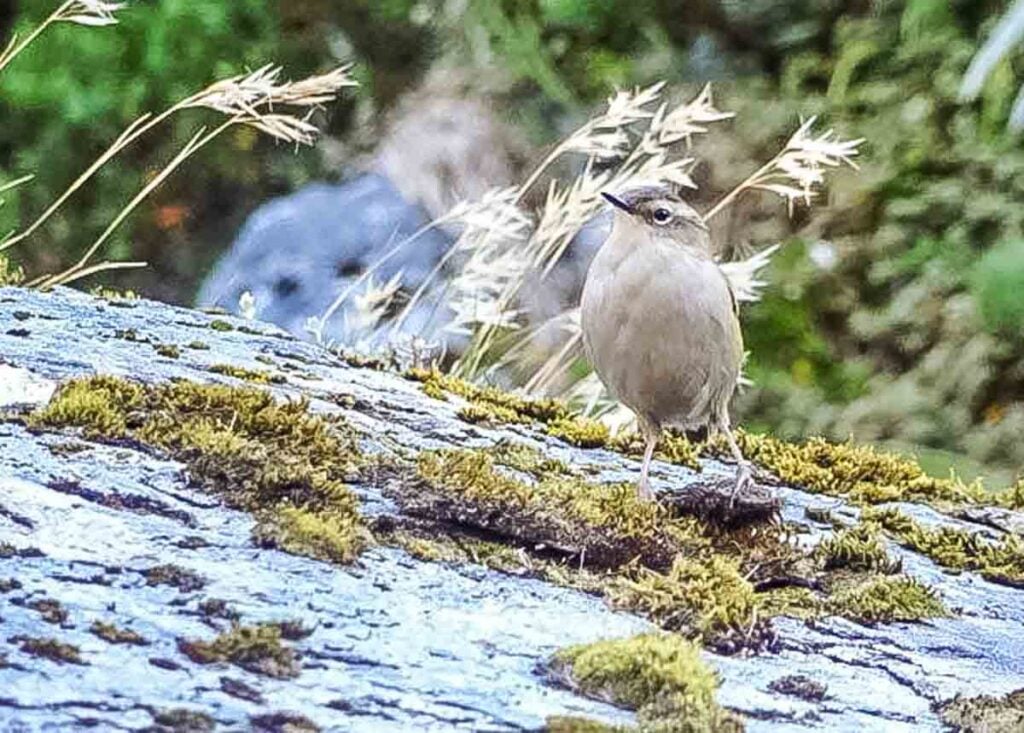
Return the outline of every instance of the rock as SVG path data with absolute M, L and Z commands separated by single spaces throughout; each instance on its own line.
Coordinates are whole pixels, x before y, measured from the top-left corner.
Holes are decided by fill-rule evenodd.
M 401 310 L 401 302 L 419 288 L 454 242 L 451 231 L 439 228 L 422 230 L 431 220 L 421 207 L 407 201 L 389 180 L 377 173 L 366 173 L 340 184 L 315 183 L 265 204 L 250 216 L 229 251 L 220 259 L 199 290 L 197 305 L 241 313 L 240 299 L 246 291 L 253 295 L 257 319 L 275 324 L 301 338 L 308 338 L 307 319 L 323 316 L 337 296 L 354 287 L 343 306 L 323 325 L 322 338 L 328 343 L 343 344 L 370 351 L 389 344 L 392 317 Z M 553 317 L 576 305 L 589 263 L 606 236 L 609 216 L 600 216 L 577 236 L 561 260 L 547 276 L 533 278 L 524 288 L 522 305 L 535 323 Z M 450 267 L 441 269 L 432 286 L 402 325 L 399 334 L 418 337 L 457 353 L 464 345 L 466 337 L 446 331 L 453 313 L 439 302 Z M 360 328 L 354 298 L 367 292 L 368 281 L 355 285 L 361 275 L 380 261 L 373 277 L 378 286 L 398 276 L 400 287 L 393 312 L 386 313 L 380 325 L 368 332 Z
M 548 718 L 588 718 L 614 725 L 631 723 L 632 713 L 549 684 L 538 669 L 558 648 L 650 631 L 654 624 L 639 616 L 610 610 L 602 598 L 524 573 L 499 572 L 476 563 L 424 557 L 385 543 L 366 549 L 352 565 L 337 565 L 253 544 L 254 515 L 228 507 L 193 481 L 187 465 L 131 438 L 108 440 L 6 420 L 0 427 L 0 717 L 17 730 L 84 726 L 171 729 L 182 720 L 231 730 L 279 726 L 352 730 L 540 730 Z M 527 424 L 486 427 L 459 419 L 460 401 L 428 398 L 419 383 L 390 372 L 352 366 L 330 353 L 265 323 L 209 315 L 142 300 L 110 302 L 62 288 L 49 294 L 0 288 L 0 358 L 24 385 L 44 385 L 100 372 L 155 384 L 177 379 L 239 385 L 270 373 L 285 378 L 256 380 L 280 399 L 306 397 L 314 414 L 343 416 L 359 431 L 365 454 L 407 458 L 427 449 L 481 447 L 512 439 L 596 482 L 634 480 L 638 462 L 607 449 L 578 449 Z M 745 718 L 748 731 L 943 730 L 939 707 L 955 698 L 1002 697 L 1020 688 L 1024 673 L 1024 590 L 988 582 L 972 571 L 952 575 L 916 552 L 886 542 L 905 573 L 934 588 L 952 613 L 923 622 L 869 625 L 824 614 L 809 620 L 778 614 L 771 622 L 771 641 L 755 652 L 703 655 L 721 679 L 718 702 Z M 831 525 L 807 517 L 854 523 L 860 510 L 842 499 L 780 485 L 781 518 L 803 548 L 831 534 Z M 667 494 L 698 490 L 732 474 L 730 467 L 704 458 L 702 472 L 656 460 L 652 473 L 654 486 Z M 394 493 L 363 473 L 353 487 L 371 524 L 399 526 L 404 518 Z M 926 510 L 920 516 L 995 538 L 1002 530 Z M 26 388 L 5 403 L 45 403 L 50 390 Z M 272 652 L 275 667 L 253 660 L 245 640 L 256 640 Z M 177 359 L 160 354 L 164 345 L 178 345 Z M 9 335 L 20 324 L 29 335 Z

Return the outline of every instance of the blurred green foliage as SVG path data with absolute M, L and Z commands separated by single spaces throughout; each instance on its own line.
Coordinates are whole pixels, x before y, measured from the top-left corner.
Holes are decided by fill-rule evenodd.
M 992 332 L 1018 341 L 1024 336 L 1024 239 L 1015 239 L 1000 243 L 985 253 L 974 267 L 971 279 L 972 291 L 986 325 Z
M 323 66 L 326 59 L 285 47 L 277 5 L 256 0 L 233 0 L 229 3 L 162 0 L 157 3 L 136 3 L 119 13 L 120 25 L 100 29 L 61 23 L 44 33 L 0 77 L 0 181 L 32 172 L 34 181 L 7 193 L 0 214 L 0 230 L 6 232 L 31 221 L 137 117 L 147 112 L 159 112 L 217 79 L 253 70 L 271 61 L 288 64 L 290 74 L 301 74 Z M 224 213 L 223 197 L 231 201 L 233 211 L 202 238 L 216 234 L 226 243 L 243 210 L 274 190 L 284 190 L 316 173 L 316 157 L 258 141 L 251 131 L 239 129 L 230 139 L 207 149 L 167 183 L 114 238 L 105 254 L 115 259 L 146 258 L 157 260 L 158 270 L 142 275 L 160 296 L 181 300 L 183 283 L 194 280 L 211 258 L 192 244 L 198 225 L 209 227 L 213 217 Z M 210 115 L 187 113 L 177 117 L 109 164 L 35 237 L 9 252 L 34 270 L 52 270 L 78 256 L 124 205 Z M 56 5 L 48 0 L 25 0 L 13 28 L 25 34 Z M 159 273 L 159 282 L 148 277 Z

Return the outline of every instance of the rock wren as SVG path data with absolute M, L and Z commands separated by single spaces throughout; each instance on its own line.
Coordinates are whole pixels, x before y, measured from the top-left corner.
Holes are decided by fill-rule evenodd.
M 616 208 L 612 231 L 590 265 L 582 295 L 581 313 L 584 344 L 592 365 L 609 391 L 635 413 L 646 443 L 638 490 L 640 498 L 653 499 L 648 478 L 650 463 L 662 429 L 670 425 L 687 430 L 707 427 L 710 435 L 722 431 L 737 462 L 736 493 L 750 484 L 752 475 L 732 433 L 727 409 L 738 382 L 744 352 L 736 302 L 726 277 L 712 257 L 710 236 L 702 217 L 667 186 L 636 187 L 616 195 L 602 194 Z

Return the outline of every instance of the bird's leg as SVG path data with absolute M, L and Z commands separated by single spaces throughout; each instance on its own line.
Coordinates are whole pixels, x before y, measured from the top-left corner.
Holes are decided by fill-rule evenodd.
M 637 489 L 639 499 L 646 501 L 651 501 L 656 498 L 649 484 L 649 468 L 658 439 L 658 435 L 656 431 L 650 431 L 644 431 L 646 443 L 640 478 Z
M 730 426 L 726 423 L 721 424 L 721 429 L 726 437 L 730 450 L 737 464 L 737 471 L 736 482 L 730 499 L 730 503 L 734 503 L 739 494 L 753 484 L 753 475 L 751 465 L 744 457 L 736 441 Z

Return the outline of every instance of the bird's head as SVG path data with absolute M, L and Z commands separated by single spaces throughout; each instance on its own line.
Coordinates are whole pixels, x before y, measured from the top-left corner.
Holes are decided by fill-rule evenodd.
M 661 238 L 668 238 L 683 244 L 705 250 L 710 248 L 708 228 L 700 214 L 682 199 L 673 186 L 638 186 L 615 193 L 603 192 L 602 196 L 616 209 L 616 218 L 627 231 L 640 230 L 649 235 Z

